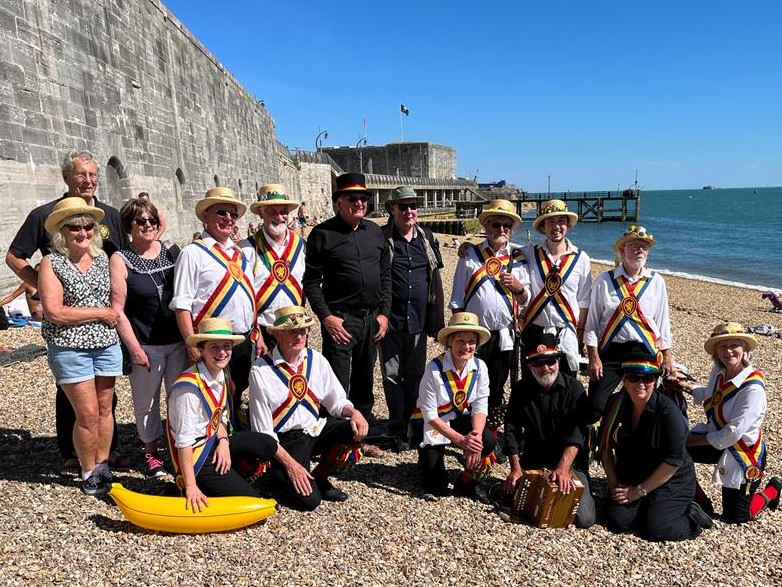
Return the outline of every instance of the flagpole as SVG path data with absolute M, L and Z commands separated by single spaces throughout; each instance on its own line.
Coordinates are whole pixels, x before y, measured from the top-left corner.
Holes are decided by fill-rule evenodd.
M 400 108 L 399 116 L 400 118 L 400 143 L 404 142 L 403 137 L 403 119 L 404 115 L 402 109 Z

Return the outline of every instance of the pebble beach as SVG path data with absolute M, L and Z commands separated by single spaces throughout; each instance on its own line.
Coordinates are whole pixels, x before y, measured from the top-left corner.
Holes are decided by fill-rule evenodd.
M 767 511 L 751 523 L 733 527 L 718 521 L 692 542 L 650 543 L 631 535 L 613 535 L 600 522 L 590 529 L 541 529 L 505 522 L 490 507 L 458 497 L 429 498 L 416 487 L 415 450 L 367 459 L 333 482 L 351 495 L 346 503 L 323 503 L 315 512 L 304 513 L 283 509 L 260 524 L 233 532 L 205 535 L 162 534 L 138 528 L 127 522 L 110 498 L 86 497 L 73 478 L 60 475 L 61 459 L 57 449 L 54 424 L 54 383 L 48 367 L 39 330 L 28 326 L 0 332 L 0 342 L 16 349 L 9 357 L 0 356 L 0 385 L 4 399 L 0 407 L 0 585 L 179 585 L 416 586 L 447 585 L 513 586 L 539 584 L 566 585 L 782 585 L 782 564 L 778 553 L 782 542 L 782 511 Z M 728 319 L 750 326 L 768 324 L 782 331 L 782 314 L 771 313 L 758 291 L 667 276 L 674 341 L 674 360 L 685 365 L 693 377 L 705 384 L 712 365 L 702 346 L 715 323 Z M 763 431 L 768 445 L 767 476 L 782 475 L 782 338 L 760 335 L 754 363 L 766 376 L 768 408 Z M 136 434 L 130 390 L 126 378 L 117 381 L 120 451 L 133 463 L 133 469 L 116 471 L 120 483 L 141 493 L 162 493 L 162 482 L 144 480 L 142 447 Z M 719 488 L 711 483 L 711 466 L 696 465 L 699 479 L 719 510 Z M 457 250 L 441 246 L 446 265 L 443 274 L 448 298 Z M 378 366 L 375 381 L 376 413 L 381 420 L 386 414 Z M 591 472 L 598 497 L 605 494 L 604 472 L 593 462 Z M 488 484 L 505 478 L 508 465 L 496 465 Z M 692 422 L 704 419 L 701 407 L 689 407 Z M 320 332 L 313 328 L 309 345 L 320 349 Z M 452 454 L 448 466 L 454 474 L 460 467 Z M 440 351 L 430 340 L 429 358 Z M 450 243 L 453 238 L 442 234 L 440 243 Z M 607 268 L 593 263 L 594 274 Z M 654 249 L 648 263 L 654 269 Z

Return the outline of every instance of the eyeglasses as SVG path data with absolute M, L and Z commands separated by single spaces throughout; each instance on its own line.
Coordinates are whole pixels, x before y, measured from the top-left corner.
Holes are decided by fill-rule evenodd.
M 630 373 L 625 376 L 627 381 L 631 383 L 638 383 L 642 382 L 647 384 L 652 383 L 657 379 L 657 375 L 651 374 L 636 374 Z
M 492 222 L 491 225 L 493 229 L 497 230 L 501 229 L 510 230 L 512 229 L 513 225 L 512 223 L 496 222 Z
M 410 203 L 403 203 L 399 202 L 398 204 L 397 202 L 398 209 L 403 212 L 409 210 L 417 210 L 418 206 L 416 202 Z
M 628 248 L 633 251 L 648 251 L 650 247 L 647 243 L 641 243 L 635 242 L 637 243 L 630 243 L 626 245 L 625 244 L 626 248 Z
M 96 181 L 100 178 L 98 173 L 76 172 L 73 176 L 82 181 L 86 180 L 88 177 L 92 181 Z
M 154 226 L 158 226 L 158 221 L 153 218 L 134 218 L 134 222 L 137 226 L 142 227 L 147 225 Z
M 535 359 L 529 362 L 530 366 L 539 368 L 545 366 L 552 366 L 557 363 L 559 357 L 545 357 L 547 358 Z
M 68 231 L 74 233 L 78 233 L 82 230 L 85 230 L 87 232 L 91 232 L 94 228 L 94 223 L 87 224 L 67 224 L 66 227 Z
M 353 204 L 359 201 L 365 203 L 369 201 L 370 197 L 368 194 L 363 194 L 359 195 L 353 194 L 354 195 L 345 196 L 348 201 Z
M 215 210 L 214 213 L 218 216 L 222 218 L 227 218 L 229 217 L 233 220 L 237 220 L 239 218 L 239 214 L 235 212 L 233 212 L 226 210 Z

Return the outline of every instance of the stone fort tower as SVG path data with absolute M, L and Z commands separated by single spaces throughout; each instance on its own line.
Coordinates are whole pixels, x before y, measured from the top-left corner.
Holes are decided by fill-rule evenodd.
M 165 213 L 169 228 L 165 237 L 180 243 L 200 227 L 193 211 L 195 202 L 213 185 L 232 187 L 246 203 L 254 200 L 258 186 L 269 181 L 285 181 L 295 197 L 311 201 L 321 195 L 328 206 L 331 181 L 330 168 L 325 165 L 303 166 L 292 164 L 289 153 L 275 138 L 274 119 L 158 0 L 3 0 L 0 4 L 0 196 L 4 210 L 0 218 L 2 254 L 30 209 L 64 193 L 59 161 L 70 148 L 92 150 L 102 166 L 98 198 L 116 206 L 141 191 L 147 191 Z M 17 280 L 3 262 L 0 271 L 0 290 L 6 290 Z

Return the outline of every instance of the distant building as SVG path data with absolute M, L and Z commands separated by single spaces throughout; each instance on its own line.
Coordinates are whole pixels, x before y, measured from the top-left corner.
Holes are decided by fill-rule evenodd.
M 383 175 L 415 177 L 419 178 L 456 179 L 456 150 L 450 147 L 426 142 L 405 142 L 403 143 L 391 143 L 384 146 L 369 146 L 322 147 L 321 151 L 327 154 L 344 170 Z

